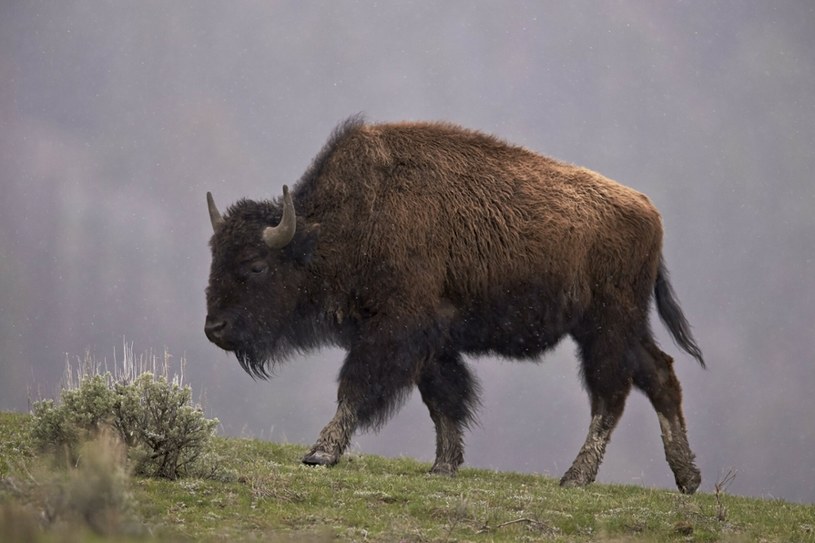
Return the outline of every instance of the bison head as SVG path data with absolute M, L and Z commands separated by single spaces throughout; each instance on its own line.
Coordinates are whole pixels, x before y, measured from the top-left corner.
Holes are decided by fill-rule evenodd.
M 312 256 L 316 234 L 316 227 L 298 228 L 298 221 L 289 189 L 284 185 L 282 202 L 261 202 L 241 200 L 229 209 L 224 217 L 220 214 L 209 192 L 207 196 L 210 217 L 214 232 L 210 243 L 213 257 L 207 291 L 207 313 L 204 333 L 210 341 L 228 351 L 233 351 L 244 370 L 256 377 L 267 378 L 271 365 L 299 346 L 296 316 L 304 311 L 308 264 Z

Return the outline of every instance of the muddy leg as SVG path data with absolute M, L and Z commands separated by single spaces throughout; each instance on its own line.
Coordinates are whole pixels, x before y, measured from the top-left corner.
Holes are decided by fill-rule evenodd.
M 478 401 L 477 397 L 479 386 L 458 353 L 445 353 L 428 361 L 422 370 L 417 384 L 435 426 L 436 432 L 436 457 L 430 473 L 454 475 L 459 465 L 463 464 L 463 430 L 472 422 Z
M 302 462 L 309 465 L 332 465 L 336 464 L 349 443 L 357 424 L 357 419 L 355 410 L 348 406 L 348 402 L 340 400 L 337 411 L 334 417 L 321 431 L 317 441 L 308 454 L 303 457 Z
M 415 349 L 415 344 L 377 334 L 371 334 L 374 340 L 364 341 L 350 350 L 340 372 L 338 394 L 338 407 L 335 415 L 321 432 L 316 443 L 303 459 L 304 463 L 312 465 L 335 465 L 348 445 L 355 429 L 379 428 L 401 405 L 414 385 L 414 379 L 420 365 L 428 357 Z
M 650 338 L 645 338 L 637 351 L 639 362 L 634 378 L 634 384 L 645 392 L 657 413 L 661 429 L 666 459 L 674 475 L 677 486 L 681 492 L 691 494 L 695 492 L 701 483 L 701 475 L 694 462 L 695 456 L 689 446 L 684 418 L 681 407 L 681 388 L 672 366 L 673 362 L 672 358 L 660 350 Z
M 626 336 L 609 330 L 601 335 L 588 335 L 576 338 L 578 342 L 582 364 L 582 375 L 591 400 L 591 421 L 586 439 L 571 467 L 566 472 L 560 482 L 561 486 L 570 487 L 588 485 L 594 481 L 612 433 L 622 415 L 627 397 L 631 389 L 630 366 L 627 359 L 625 346 L 620 343 L 620 338 Z
M 584 486 L 594 482 L 613 430 L 621 417 L 628 389 L 610 397 L 592 396 L 592 417 L 587 437 L 571 467 L 567 471 L 561 479 L 560 484 L 565 487 Z

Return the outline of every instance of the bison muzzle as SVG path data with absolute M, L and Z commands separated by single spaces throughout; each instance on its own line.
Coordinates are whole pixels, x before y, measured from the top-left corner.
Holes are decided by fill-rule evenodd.
M 338 409 L 303 461 L 308 464 L 335 465 L 357 429 L 380 428 L 416 385 L 436 427 L 436 452 L 432 473 L 454 474 L 463 460 L 463 432 L 473 420 L 480 386 L 462 356 L 491 355 L 535 361 L 568 333 L 578 345 L 582 378 L 590 397 L 591 419 L 585 443 L 560 483 L 565 486 L 585 485 L 594 481 L 607 444 L 633 385 L 646 393 L 658 415 L 666 457 L 681 492 L 694 493 L 702 480 L 688 442 L 681 404 L 681 390 L 669 356 L 656 345 L 648 321 L 652 296 L 660 317 L 680 347 L 705 365 L 670 285 L 662 257 L 662 227 L 659 213 L 645 196 L 589 170 L 553 160 L 485 134 L 444 123 L 367 124 L 355 117 L 339 126 L 292 191 L 273 201 L 240 200 L 222 215 L 207 193 L 213 236 L 205 331 L 210 341 L 235 354 L 242 367 L 254 377 L 267 378 L 276 363 L 295 353 L 332 344 L 348 351 L 339 374 Z

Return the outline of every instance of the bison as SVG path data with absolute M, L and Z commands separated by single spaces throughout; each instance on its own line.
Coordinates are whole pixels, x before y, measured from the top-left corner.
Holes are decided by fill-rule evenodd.
M 586 485 L 594 481 L 612 431 L 619 420 L 633 384 L 647 395 L 657 413 L 667 460 L 680 491 L 692 494 L 702 481 L 688 442 L 681 406 L 681 388 L 672 366 L 673 360 L 658 347 L 649 325 L 649 304 L 653 295 L 658 313 L 678 345 L 704 366 L 703 358 L 673 292 L 662 256 L 661 216 L 646 196 L 588 169 L 560 162 L 479 132 L 444 123 L 370 124 L 355 116 L 338 126 L 291 192 L 284 185 L 282 199 L 267 201 L 240 200 L 221 215 L 208 192 L 208 207 L 213 230 L 205 334 L 212 343 L 235 354 L 242 368 L 256 378 L 267 378 L 275 364 L 293 354 L 326 345 L 336 345 L 348 351 L 338 377 L 337 411 L 302 462 L 310 465 L 335 465 L 357 429 L 379 429 L 417 385 L 436 428 L 436 454 L 431 473 L 453 475 L 463 461 L 463 432 L 473 421 L 480 386 L 462 356 L 490 355 L 535 361 L 568 333 L 578 345 L 582 379 L 590 397 L 591 417 L 587 439 L 560 483 L 564 486 Z

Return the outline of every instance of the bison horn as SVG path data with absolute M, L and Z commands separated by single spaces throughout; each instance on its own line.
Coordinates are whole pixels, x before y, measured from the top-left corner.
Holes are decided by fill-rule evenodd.
M 207 192 L 207 200 L 209 213 L 212 225 L 214 231 L 217 231 L 223 223 L 224 221 L 220 213 L 215 205 L 213 197 L 211 192 Z
M 266 227 L 263 232 L 262 236 L 265 243 L 272 249 L 279 249 L 284 247 L 291 242 L 294 236 L 296 228 L 296 216 L 292 199 L 287 186 L 283 185 L 283 214 L 280 223 L 274 227 Z

